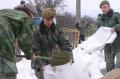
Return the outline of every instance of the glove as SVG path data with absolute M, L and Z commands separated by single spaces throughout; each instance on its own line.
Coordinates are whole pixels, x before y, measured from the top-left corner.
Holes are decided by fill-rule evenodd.
M 63 51 L 57 50 L 52 53 L 51 61 L 50 65 L 51 63 L 51 66 L 56 66 L 65 64 L 69 62 L 70 60 L 70 53 L 67 51 Z

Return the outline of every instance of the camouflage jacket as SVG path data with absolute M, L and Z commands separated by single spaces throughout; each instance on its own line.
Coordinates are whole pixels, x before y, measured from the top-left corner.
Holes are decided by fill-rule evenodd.
M 38 29 L 34 32 L 35 44 L 32 46 L 34 46 L 33 49 L 33 53 L 35 53 L 37 55 L 49 57 L 51 57 L 52 53 L 52 51 L 56 49 L 56 47 L 59 47 L 61 50 L 70 52 L 70 53 L 72 57 L 72 51 L 71 46 L 69 42 L 65 37 L 63 32 L 61 28 L 57 26 L 53 23 L 51 27 L 49 28 L 45 27 L 43 23 L 43 21 L 42 21 L 39 27 L 39 29 Z M 45 60 L 42 60 L 40 64 L 42 63 L 43 64 L 49 64 L 49 62 Z
M 10 9 L 3 9 L 5 10 L 0 10 L 0 74 L 1 72 L 6 73 L 15 73 L 17 72 L 16 65 L 16 61 L 15 46 L 15 39 L 18 38 L 20 42 L 22 51 L 26 53 L 24 54 L 28 57 L 26 58 L 30 57 L 29 54 L 30 56 L 30 52 L 32 45 L 33 41 L 32 28 L 32 24 L 31 20 L 32 21 L 27 14 L 21 11 Z

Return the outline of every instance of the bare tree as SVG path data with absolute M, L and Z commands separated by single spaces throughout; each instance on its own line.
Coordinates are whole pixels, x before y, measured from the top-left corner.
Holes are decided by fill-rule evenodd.
M 31 2 L 35 3 L 35 6 L 38 12 L 38 15 L 41 16 L 41 13 L 43 9 L 48 7 L 55 8 L 59 8 L 57 7 L 61 8 L 65 8 L 63 7 L 65 6 L 63 1 L 65 0 L 29 0 L 30 4 Z
M 60 26 L 70 28 L 74 28 L 74 26 L 76 22 L 76 20 L 75 15 L 73 15 L 69 13 L 66 12 L 66 13 L 60 15 L 60 13 L 57 17 L 57 24 Z
M 60 7 L 64 7 L 63 2 L 65 0 L 43 0 L 43 3 L 44 7 L 49 7 L 53 8 Z
M 89 25 L 95 22 L 94 18 L 93 18 L 89 16 L 86 15 L 84 16 L 80 19 L 86 23 L 86 24 L 83 25 Z

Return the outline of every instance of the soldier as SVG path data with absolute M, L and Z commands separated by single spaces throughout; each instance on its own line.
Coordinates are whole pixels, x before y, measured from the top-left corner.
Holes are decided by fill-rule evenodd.
M 112 32 L 116 32 L 117 33 L 117 37 L 113 43 L 111 44 L 107 44 L 104 49 L 105 53 L 106 68 L 108 72 L 109 71 L 110 71 L 116 67 L 116 68 L 120 68 L 120 14 L 118 12 L 114 12 L 111 8 L 109 2 L 104 0 L 104 2 L 103 0 L 100 4 L 100 9 L 101 9 L 103 14 L 100 16 L 99 17 L 98 27 L 103 26 L 112 28 L 111 32 L 114 33 Z M 115 57 L 115 55 L 117 59 L 116 64 L 116 66 L 114 62 Z
M 77 22 L 78 23 L 74 26 L 80 31 L 80 36 L 79 43 L 83 42 L 84 40 L 85 42 L 85 38 L 87 27 L 88 29 L 88 23 L 87 25 L 86 21 L 81 20 L 80 24 Z
M 26 2 L 22 0 L 20 3 L 21 4 L 14 8 L 20 10 L 24 10 L 24 8 L 26 8 L 31 11 L 31 13 L 27 13 L 32 19 L 33 17 L 33 25 L 35 25 L 34 22 L 34 16 L 38 15 L 37 14 L 37 13 L 36 9 L 33 7 L 34 6 L 29 3 L 26 3 Z M 20 45 L 22 46 L 20 43 L 22 35 L 20 38 L 20 36 L 16 38 L 15 46 L 16 52 L 16 54 L 19 55 L 21 54 L 21 50 Z M 22 58 L 17 58 L 17 61 L 20 61 L 21 59 Z M 34 27 L 33 28 L 34 30 Z M 18 38 L 19 38 L 19 39 L 18 40 Z
M 60 27 L 55 25 L 54 20 L 56 13 L 56 11 L 52 8 L 47 8 L 43 10 L 42 15 L 42 21 L 40 25 L 39 24 L 39 29 L 37 29 L 34 33 L 35 43 L 33 47 L 33 55 L 32 68 L 34 68 L 36 72 L 37 77 L 40 79 L 44 79 L 43 72 L 45 64 L 46 65 L 51 64 L 51 66 L 55 66 L 61 64 L 59 63 L 63 63 L 66 59 L 64 59 L 64 54 L 62 59 L 62 55 L 61 57 L 56 57 L 61 55 L 54 55 L 53 52 L 54 49 L 55 51 L 56 45 L 58 45 L 61 51 L 61 53 L 66 54 L 65 50 L 66 52 L 67 50 L 68 55 L 69 53 L 70 59 L 68 59 L 69 62 L 72 58 L 72 51 L 71 46 L 67 39 L 66 39 L 62 30 Z M 41 58 L 36 58 L 36 56 L 39 56 L 52 57 L 53 61 L 49 60 L 39 59 Z M 60 53 L 60 51 L 56 51 L 56 52 L 54 51 L 54 53 L 59 53 L 58 52 Z M 57 62 L 57 58 L 59 58 L 59 61 L 61 61 L 61 62 Z M 56 58 L 54 59 L 53 57 L 55 56 Z
M 16 59 L 15 48 L 14 43 L 15 45 L 15 40 L 17 37 L 20 41 L 22 51 L 25 53 L 27 59 L 30 59 L 31 57 L 30 51 L 31 51 L 32 44 L 34 40 L 33 38 L 33 34 L 32 29 L 33 31 L 32 22 L 32 18 L 29 16 L 34 16 L 35 12 L 28 8 L 28 6 L 22 7 L 24 6 L 20 7 L 20 6 L 13 9 L 6 9 L 0 10 L 0 46 L 1 44 L 0 49 L 0 78 L 3 79 L 16 79 L 17 70 L 16 65 Z

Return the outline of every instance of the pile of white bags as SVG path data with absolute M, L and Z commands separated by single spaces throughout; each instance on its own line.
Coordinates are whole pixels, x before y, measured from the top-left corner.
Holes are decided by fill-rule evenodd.
M 106 27 L 102 27 L 100 28 L 99 28 L 95 34 L 94 34 L 81 44 L 77 48 L 73 50 L 73 52 L 75 63 L 74 62 L 73 67 L 74 75 L 75 79 L 98 79 L 102 77 L 103 76 L 100 71 L 100 69 L 105 68 L 104 53 L 102 53 L 103 47 L 104 49 L 105 44 L 110 43 L 112 43 L 115 39 L 117 35 L 114 31 L 114 33 L 111 32 L 111 28 Z
M 74 78 L 72 71 L 72 67 L 69 63 L 64 65 L 53 67 L 52 67 L 49 65 L 45 66 L 44 74 L 45 78 L 46 79 L 74 79 L 73 76 Z M 33 69 L 32 70 L 30 66 L 32 65 L 30 63 L 32 62 L 30 60 L 22 59 L 22 61 L 18 62 L 17 65 L 18 70 L 17 79 L 37 79 L 37 77 L 35 76 L 35 72 Z

